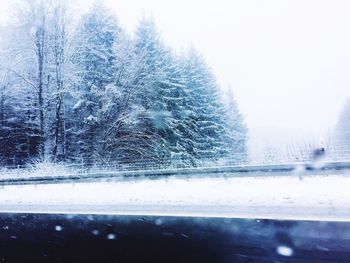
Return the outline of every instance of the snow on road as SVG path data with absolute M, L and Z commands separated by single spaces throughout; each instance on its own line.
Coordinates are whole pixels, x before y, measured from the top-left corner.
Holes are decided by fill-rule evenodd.
M 350 220 L 350 175 L 327 174 L 329 175 L 307 176 L 301 179 L 297 176 L 268 177 L 209 178 L 180 179 L 176 178 L 160 179 L 142 179 L 125 181 L 108 181 L 81 183 L 30 185 L 17 186 L 13 185 L 5 186 L 0 189 L 0 212 L 73 213 L 129 214 L 160 215 L 207 216 L 288 219 L 325 220 Z

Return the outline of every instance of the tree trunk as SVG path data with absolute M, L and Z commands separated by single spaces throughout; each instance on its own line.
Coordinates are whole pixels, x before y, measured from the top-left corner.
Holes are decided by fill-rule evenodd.
M 45 31 L 42 25 L 37 31 L 36 36 L 37 60 L 38 58 L 38 93 L 39 115 L 39 125 L 40 147 L 40 155 L 43 160 L 45 156 L 45 152 L 44 141 L 45 141 L 44 134 L 44 106 L 43 89 L 43 85 L 44 63 L 44 45 L 45 41 L 44 39 L 45 35 Z

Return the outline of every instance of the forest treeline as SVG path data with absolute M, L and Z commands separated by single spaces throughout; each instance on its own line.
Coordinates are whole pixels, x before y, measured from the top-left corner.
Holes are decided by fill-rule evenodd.
M 95 163 L 166 162 L 176 161 L 180 166 L 195 166 L 204 159 L 218 160 L 225 159 L 241 162 L 246 159 L 247 128 L 231 91 L 224 94 L 218 84 L 213 73 L 201 54 L 192 47 L 181 53 L 175 52 L 164 43 L 153 19 L 145 16 L 141 18 L 134 33 L 130 35 L 119 25 L 117 17 L 98 1 L 78 19 L 64 1 L 54 0 L 23 0 L 16 7 L 16 11 L 6 25 L 1 28 L 0 41 L 0 161 L 3 165 L 22 164 L 37 160 L 91 164 Z

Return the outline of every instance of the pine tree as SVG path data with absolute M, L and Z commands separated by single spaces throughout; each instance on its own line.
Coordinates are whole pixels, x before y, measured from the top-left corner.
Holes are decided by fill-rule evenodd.
M 160 94 L 159 93 L 160 98 L 158 103 L 162 118 L 157 120 L 158 126 L 158 132 L 165 142 L 165 146 L 169 153 L 170 161 L 174 167 L 182 167 L 193 166 L 194 164 L 190 147 L 188 147 L 188 139 L 186 136 L 186 132 L 191 128 L 187 126 L 186 118 L 188 112 L 186 108 L 186 84 L 182 75 L 181 66 L 179 61 L 170 51 L 162 56 L 165 58 L 164 65 L 165 79 L 160 82 L 159 90 Z
M 215 160 L 223 157 L 226 152 L 224 137 L 225 128 L 224 109 L 220 101 L 219 90 L 214 76 L 202 57 L 193 47 L 189 52 L 183 70 L 185 77 L 186 92 L 187 94 L 185 106 L 188 113 L 185 130 L 182 132 L 189 133 L 185 137 L 189 139 L 192 146 L 190 149 L 191 154 L 200 162 L 206 159 Z
M 226 94 L 226 100 L 225 104 L 226 108 L 226 117 L 227 127 L 225 132 L 227 147 L 227 158 L 232 162 L 236 164 L 244 163 L 247 159 L 247 151 L 246 147 L 247 135 L 247 128 L 244 122 L 244 118 L 240 112 L 235 99 L 234 98 L 233 93 L 231 88 L 229 88 Z
M 170 156 L 170 152 L 166 144 L 166 134 L 164 134 L 165 126 L 165 119 L 170 115 L 161 97 L 162 84 L 166 82 L 165 61 L 167 55 L 167 51 L 164 46 L 157 31 L 153 18 L 143 17 L 137 28 L 134 42 L 135 50 L 135 54 L 138 59 L 138 67 L 137 78 L 135 84 L 139 87 L 138 96 L 138 100 L 139 104 L 142 108 L 142 112 L 139 116 L 140 128 L 149 139 L 149 149 L 145 156 L 140 157 L 155 161 L 164 160 L 169 160 Z
M 104 91 L 106 87 L 114 81 L 113 77 L 115 58 L 113 51 L 113 47 L 118 38 L 118 35 L 120 30 L 117 22 L 114 16 L 107 11 L 106 7 L 101 6 L 99 2 L 95 2 L 95 4 L 88 14 L 83 17 L 76 35 L 77 39 L 76 44 L 75 62 L 78 68 L 80 78 L 77 84 L 78 101 L 74 108 L 78 122 L 74 129 L 77 136 L 80 155 L 89 163 L 94 162 L 98 151 L 98 137 L 101 129 L 99 112 L 101 108 L 101 95 Z

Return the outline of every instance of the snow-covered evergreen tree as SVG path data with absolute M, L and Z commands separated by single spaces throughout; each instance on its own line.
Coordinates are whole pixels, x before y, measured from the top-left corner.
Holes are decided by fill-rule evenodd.
M 138 103 L 138 95 L 140 91 L 140 86 L 138 82 L 139 76 L 139 69 L 138 58 L 135 53 L 133 43 L 124 32 L 120 32 L 119 39 L 114 45 L 115 61 L 113 76 L 113 83 L 107 85 L 101 96 L 100 122 L 103 128 L 101 134 L 99 153 L 105 162 L 109 162 L 128 163 L 133 162 L 147 156 L 148 150 L 152 146 L 151 139 L 143 130 L 142 120 L 141 116 L 144 110 Z
M 227 158 L 234 163 L 244 163 L 247 159 L 247 147 L 246 143 L 247 139 L 247 128 L 242 115 L 239 110 L 231 88 L 230 87 L 226 93 L 225 100 L 226 120 L 227 124 L 225 134 L 227 146 Z
M 185 131 L 189 131 L 190 127 L 187 127 L 187 121 L 189 110 L 186 106 L 186 85 L 183 75 L 181 61 L 169 52 L 164 55 L 164 65 L 165 79 L 160 82 L 159 91 L 160 99 L 158 103 L 161 114 L 157 121 L 159 133 L 165 141 L 166 147 L 170 156 L 170 162 L 177 167 L 193 166 L 195 164 L 192 149 L 188 144 L 189 139 Z
M 93 163 L 97 157 L 99 134 L 102 128 L 99 113 L 101 109 L 101 97 L 107 86 L 113 83 L 113 73 L 115 70 L 115 55 L 113 51 L 113 47 L 118 38 L 120 30 L 115 17 L 101 3 L 96 1 L 93 7 L 82 19 L 76 34 L 76 48 L 74 60 L 78 69 L 78 82 L 76 83 L 77 93 L 77 102 L 73 109 L 76 113 L 76 124 L 73 128 L 77 137 L 77 146 L 79 149 L 79 154 L 84 158 L 87 163 Z
M 161 40 L 154 21 L 152 18 L 143 17 L 139 23 L 134 40 L 135 50 L 135 54 L 138 59 L 138 67 L 137 78 L 135 83 L 139 88 L 137 96 L 140 107 L 142 107 L 142 112 L 139 116 L 140 127 L 145 135 L 149 138 L 152 147 L 149 148 L 147 154 L 144 158 L 158 160 L 168 160 L 170 157 L 170 152 L 166 141 L 167 119 L 171 114 L 164 103 L 161 93 L 167 80 L 166 69 L 169 65 L 165 62 L 168 57 L 168 52 Z
M 183 72 L 185 80 L 185 90 L 187 95 L 185 101 L 185 107 L 188 114 L 186 124 L 188 136 L 184 136 L 191 141 L 192 146 L 190 150 L 197 160 L 210 159 L 214 160 L 224 157 L 226 153 L 226 143 L 224 139 L 225 125 L 225 111 L 220 99 L 219 89 L 213 74 L 203 58 L 194 48 L 191 48 L 183 68 Z

